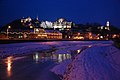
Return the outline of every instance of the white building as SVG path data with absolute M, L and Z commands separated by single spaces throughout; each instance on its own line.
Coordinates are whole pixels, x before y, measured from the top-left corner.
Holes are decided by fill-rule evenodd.
M 25 18 L 24 17 L 21 19 L 21 23 L 24 23 L 32 21 L 33 20 L 29 17 Z
M 62 18 L 58 19 L 58 20 L 54 22 L 46 21 L 41 22 L 41 27 L 46 28 L 53 28 L 54 30 L 57 29 L 62 30 L 66 29 L 70 29 L 72 25 L 72 22 L 68 22 L 63 18 Z
M 49 21 L 44 21 L 46 22 L 41 22 L 41 27 L 46 28 L 53 28 L 53 23 Z
M 110 22 L 108 21 L 107 20 L 105 29 L 110 30 Z
M 63 18 L 58 19 L 55 23 L 54 21 L 53 24 L 54 29 L 58 28 L 59 29 L 66 29 L 64 28 L 69 29 L 70 29 L 72 25 L 72 22 L 68 22 Z

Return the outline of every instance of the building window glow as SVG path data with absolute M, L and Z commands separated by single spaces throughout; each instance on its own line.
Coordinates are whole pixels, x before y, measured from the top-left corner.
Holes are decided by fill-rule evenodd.
M 30 28 L 33 28 L 33 26 L 30 26 Z
M 36 29 L 37 33 L 39 30 L 40 29 Z
M 103 37 L 104 36 L 100 36 L 101 40 Z
M 110 26 L 110 22 L 108 20 L 106 24 L 107 27 Z
M 101 26 L 101 29 L 103 29 L 103 26 Z
M 8 26 L 8 28 L 11 28 L 11 26 Z

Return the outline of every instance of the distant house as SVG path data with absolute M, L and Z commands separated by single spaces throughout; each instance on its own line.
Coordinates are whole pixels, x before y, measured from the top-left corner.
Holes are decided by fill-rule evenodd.
M 58 32 L 60 31 L 54 30 L 45 30 L 45 31 L 47 35 L 47 39 L 62 39 L 62 33 Z
M 77 40 L 81 39 L 79 40 L 84 40 L 84 32 L 80 30 L 76 30 L 78 31 L 73 31 L 73 32 L 72 38 L 75 39 L 79 39 Z
M 44 29 L 40 28 L 34 28 L 34 35 L 37 35 L 33 38 L 43 39 L 47 39 L 47 35 Z
M 34 30 L 32 29 L 9 29 L 8 34 L 10 39 L 11 38 L 15 38 L 13 39 L 17 38 L 22 39 L 31 38 L 31 34 L 35 33 L 34 32 Z
M 46 30 L 39 28 L 34 28 L 34 34 L 36 34 L 36 37 L 34 38 L 43 39 L 62 39 L 62 33 L 58 32 L 60 31 L 54 30 Z

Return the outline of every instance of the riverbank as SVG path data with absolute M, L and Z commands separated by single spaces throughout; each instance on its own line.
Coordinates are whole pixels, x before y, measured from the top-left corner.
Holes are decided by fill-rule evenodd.
M 105 45 L 104 44 L 100 45 L 92 46 L 86 49 L 79 54 L 72 60 L 70 60 L 63 62 L 60 64 L 54 67 L 51 71 L 58 75 L 62 76 L 62 79 L 65 80 L 111 80 L 109 79 L 114 80 L 118 80 L 120 79 L 119 74 L 120 76 L 120 61 L 119 63 L 120 55 L 120 50 L 115 47 L 112 45 Z
M 114 39 L 114 45 L 118 48 L 120 49 L 120 39 L 116 39 L 115 41 Z
M 70 47 L 71 45 L 71 47 L 74 46 L 73 48 L 75 48 L 75 49 L 83 46 L 98 45 L 107 44 L 111 44 L 114 42 L 110 41 L 52 41 L 48 42 L 26 42 L 22 43 L 8 44 L 1 44 L 0 47 L 0 56 L 4 56 L 4 55 L 8 56 L 18 54 L 22 55 L 20 54 L 26 54 L 36 51 L 46 50 L 44 51 L 49 50 L 53 48 L 57 48 L 62 50 L 62 52 L 64 47 L 67 51 L 69 46 Z
M 48 71 L 48 69 L 50 70 L 55 66 L 49 67 L 53 64 L 48 62 L 52 60 L 55 64 L 57 64 L 62 63 L 64 60 L 69 59 L 74 59 L 74 55 L 73 52 L 77 52 L 78 55 L 81 51 L 84 52 L 80 49 L 84 48 L 89 47 L 89 48 L 93 46 L 101 46 L 108 45 L 108 46 L 113 44 L 113 42 L 111 41 L 51 41 L 49 42 L 28 42 L 24 43 L 6 44 L 0 44 L 0 55 L 1 57 L 8 56 L 10 57 L 6 57 L 6 59 L 2 60 L 5 62 L 0 66 L 1 68 L 1 72 L 0 76 L 1 80 L 7 80 L 9 79 L 14 80 L 18 79 L 19 80 L 38 80 L 40 79 L 45 80 L 49 79 L 50 80 L 59 80 L 59 77 L 53 74 L 52 72 Z M 7 67 L 7 62 L 8 60 L 9 68 L 8 74 L 6 74 L 8 68 L 4 66 L 6 64 Z M 63 68 L 65 65 L 58 69 L 61 71 L 65 69 Z M 49 53 L 45 51 L 53 51 L 48 54 Z M 11 75 L 10 74 L 10 68 L 11 70 Z M 6 76 L 11 76 L 11 77 L 10 78 Z M 1 58 L 0 58 L 1 60 L 3 59 Z M 103 51 L 105 51 L 104 49 Z M 42 53 L 43 52 L 45 53 Z M 33 73 L 35 74 L 32 74 Z M 45 74 L 47 75 L 44 75 Z

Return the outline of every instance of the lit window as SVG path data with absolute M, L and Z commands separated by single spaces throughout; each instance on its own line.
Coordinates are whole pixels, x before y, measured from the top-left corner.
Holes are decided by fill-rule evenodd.
M 37 33 L 39 30 L 40 29 L 36 29 Z
M 8 28 L 11 28 L 11 26 L 8 26 Z
M 33 28 L 33 26 L 30 26 L 30 28 Z
M 103 36 L 100 36 L 100 38 L 103 38 Z
M 101 26 L 101 29 L 103 29 L 103 26 Z

